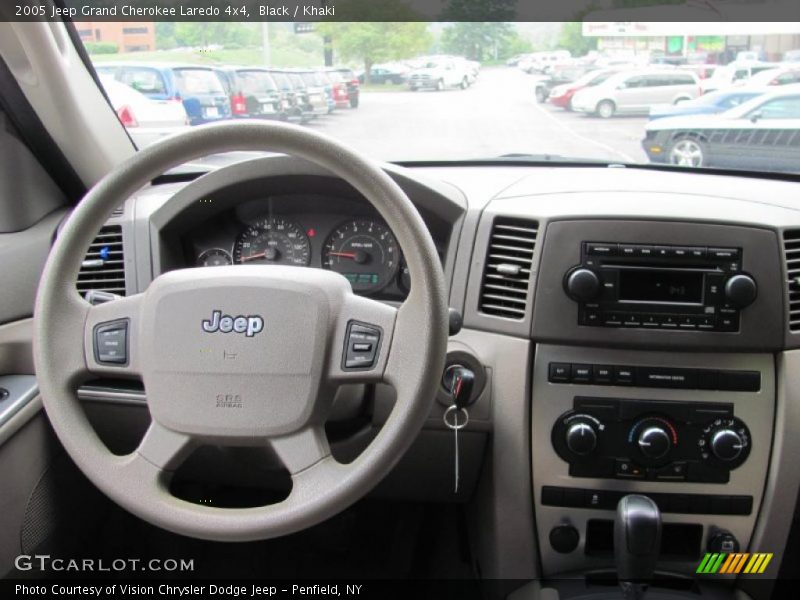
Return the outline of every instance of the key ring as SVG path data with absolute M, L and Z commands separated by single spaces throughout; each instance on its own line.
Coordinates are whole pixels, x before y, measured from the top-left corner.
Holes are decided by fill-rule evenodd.
M 459 430 L 467 426 L 469 420 L 469 416 L 468 411 L 464 408 L 459 408 L 454 405 L 447 408 L 443 416 L 443 419 L 447 427 L 453 430 Z M 452 424 L 448 421 L 448 417 L 453 414 L 457 410 L 464 414 L 464 419 L 463 423 L 459 423 L 459 419 L 455 417 Z

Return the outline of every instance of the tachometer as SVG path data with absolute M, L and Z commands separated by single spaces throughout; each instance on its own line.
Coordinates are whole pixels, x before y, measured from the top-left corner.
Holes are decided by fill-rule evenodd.
M 376 292 L 383 288 L 396 276 L 399 264 L 400 252 L 394 236 L 387 226 L 372 220 L 355 220 L 343 224 L 330 235 L 323 248 L 322 267 L 341 273 L 350 281 L 354 291 L 367 292 Z
M 309 239 L 302 229 L 295 223 L 287 219 L 271 217 L 256 221 L 238 236 L 234 249 L 234 262 L 238 264 L 280 264 L 294 266 L 305 266 L 309 265 L 311 252 Z

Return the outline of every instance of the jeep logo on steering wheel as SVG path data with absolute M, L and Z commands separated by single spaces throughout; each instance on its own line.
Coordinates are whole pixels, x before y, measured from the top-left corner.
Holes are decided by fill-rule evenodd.
M 264 326 L 264 322 L 262 317 L 258 315 L 253 315 L 247 316 L 241 315 L 234 317 L 227 315 L 222 315 L 222 311 L 218 310 L 213 310 L 210 319 L 202 321 L 202 327 L 205 332 L 213 333 L 218 331 L 224 333 L 245 333 L 246 337 L 252 337 L 262 331 Z

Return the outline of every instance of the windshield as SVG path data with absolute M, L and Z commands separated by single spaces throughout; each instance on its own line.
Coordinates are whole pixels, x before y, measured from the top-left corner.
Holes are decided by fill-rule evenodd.
M 305 23 L 222 22 L 159 22 L 142 24 L 137 44 L 125 39 L 121 23 L 94 23 L 91 35 L 81 35 L 90 58 L 105 81 L 114 80 L 145 95 L 155 105 L 150 112 L 183 106 L 185 124 L 156 135 L 135 114 L 137 107 L 127 107 L 131 137 L 141 147 L 181 130 L 227 119 L 270 119 L 318 130 L 375 159 L 390 161 L 448 161 L 471 160 L 593 162 L 715 167 L 743 170 L 800 172 L 800 147 L 785 140 L 796 139 L 800 122 L 791 122 L 796 104 L 788 99 L 754 119 L 738 119 L 736 136 L 718 128 L 730 118 L 749 114 L 744 105 L 757 105 L 762 94 L 784 91 L 800 83 L 800 23 L 690 22 L 661 23 L 601 22 L 325 22 Z M 701 157 L 690 165 L 675 150 L 680 139 L 696 139 Z M 265 92 L 281 90 L 281 98 L 268 106 Z M 325 87 L 325 95 L 305 92 Z

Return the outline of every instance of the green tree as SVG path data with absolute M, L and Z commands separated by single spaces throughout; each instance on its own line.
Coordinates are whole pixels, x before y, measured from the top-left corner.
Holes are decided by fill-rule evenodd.
M 177 47 L 177 43 L 175 37 L 175 30 L 176 22 L 172 21 L 160 21 L 155 23 L 156 48 L 160 50 L 165 49 L 171 49 Z
M 234 22 L 175 22 L 172 33 L 176 46 L 203 47 L 213 44 L 226 45 L 234 45 L 238 47 L 250 47 L 259 45 L 261 37 L 258 23 Z
M 582 22 L 565 22 L 562 26 L 559 38 L 558 45 L 559 49 L 569 50 L 573 56 L 581 56 L 597 48 L 597 38 L 591 37 L 584 37 L 582 33 Z
M 482 61 L 488 58 L 494 58 L 503 55 L 513 39 L 519 37 L 511 24 L 502 22 L 457 22 L 446 27 L 442 33 L 441 41 L 442 49 L 447 53 L 460 55 L 472 60 Z
M 359 61 L 363 64 L 366 81 L 369 82 L 369 73 L 372 66 L 377 63 L 413 57 L 428 50 L 432 41 L 432 37 L 428 29 L 428 24 L 419 22 L 362 22 L 319 23 L 316 27 L 316 31 L 323 36 L 330 36 L 335 54 L 343 60 Z

